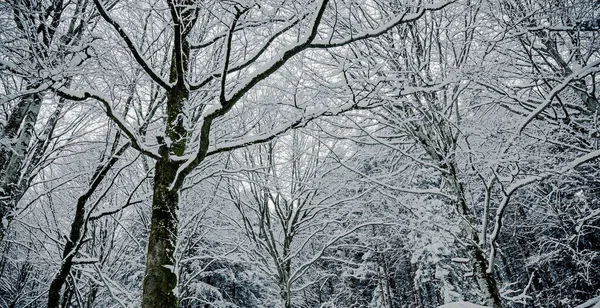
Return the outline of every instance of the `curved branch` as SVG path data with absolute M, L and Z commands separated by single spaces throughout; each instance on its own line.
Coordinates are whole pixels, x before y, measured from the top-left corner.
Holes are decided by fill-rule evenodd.
M 133 42 L 130 38 L 117 22 L 110 17 L 105 9 L 99 0 L 93 0 L 100 14 L 106 22 L 108 22 L 115 29 L 126 44 L 137 62 L 142 67 L 149 77 L 163 88 L 167 90 L 171 88 L 172 86 L 150 67 L 146 60 L 142 56 L 140 52 Z
M 423 16 L 428 11 L 432 11 L 441 10 L 455 1 L 453 0 L 440 4 L 422 7 L 415 13 L 409 14 L 405 13 L 388 22 L 384 25 L 376 29 L 368 31 L 365 31 L 357 35 L 353 35 L 348 38 L 332 41 L 331 39 L 321 40 L 313 42 L 308 46 L 311 48 L 330 48 L 343 46 L 358 41 L 378 37 L 393 28 L 403 23 L 413 22 Z
M 257 84 L 274 73 L 286 63 L 294 56 L 310 47 L 310 45 L 315 38 L 318 32 L 318 27 L 324 14 L 328 1 L 329 0 L 323 0 L 320 5 L 311 24 L 312 25 L 310 31 L 303 41 L 289 48 L 278 57 L 279 59 L 270 63 L 264 68 L 260 70 L 243 85 L 236 90 L 227 103 L 228 107 L 224 108 L 230 108 L 250 90 Z
M 528 177 L 516 182 L 503 191 L 504 197 L 496 210 L 496 214 L 494 219 L 495 223 L 494 228 L 490 237 L 491 249 L 489 255 L 487 273 L 493 273 L 495 259 L 497 248 L 497 242 L 503 222 L 503 216 L 505 211 L 508 206 L 511 196 L 519 189 L 530 184 L 549 178 L 555 175 L 561 175 L 570 171 L 587 162 L 600 158 L 600 150 L 596 150 L 577 158 L 561 169 L 553 171 L 544 172 L 538 175 Z
M 220 91 L 220 95 L 219 97 L 221 105 L 224 106 L 226 103 L 226 81 L 227 73 L 229 66 L 231 51 L 232 40 L 236 25 L 240 17 L 245 11 L 239 11 L 236 6 L 236 13 L 234 17 L 233 21 L 227 36 L 225 50 L 225 57 L 223 65 L 223 68 L 221 76 Z
M 580 79 L 594 72 L 600 71 L 600 60 L 597 60 L 575 72 L 571 74 L 567 77 L 558 85 L 552 89 L 548 95 L 544 100 L 534 111 L 530 113 L 527 117 L 521 124 L 518 129 L 518 133 L 522 133 L 526 126 L 538 116 L 543 110 L 547 108 L 558 94 L 563 90 L 568 87 L 573 80 Z
M 247 60 L 240 64 L 227 70 L 227 73 L 232 73 L 243 69 L 247 67 L 256 61 L 270 46 L 276 39 L 299 23 L 306 15 L 301 18 L 294 20 L 274 34 L 270 39 L 266 41 L 256 54 L 249 58 Z M 197 90 L 203 87 L 211 81 L 223 75 L 220 73 L 216 73 L 211 75 L 200 82 L 194 85 L 190 85 L 190 90 L 192 91 Z
M 204 116 L 202 125 L 200 131 L 200 142 L 196 154 L 179 168 L 177 175 L 170 188 L 181 187 L 186 176 L 206 158 L 210 142 L 209 137 L 213 121 L 218 118 L 224 115 L 249 91 L 262 80 L 273 74 L 294 56 L 307 48 L 312 40 L 317 36 L 318 28 L 326 7 L 329 0 L 322 0 L 318 9 L 312 22 L 310 31 L 303 41 L 287 49 L 284 53 L 280 55 L 279 60 L 273 62 L 249 79 L 247 83 L 241 87 L 234 93 L 230 99 L 226 99 L 224 104 L 219 108 L 215 108 Z
M 123 131 L 130 141 L 132 147 L 147 156 L 155 159 L 159 159 L 160 155 L 144 147 L 142 143 L 138 139 L 135 132 L 128 127 L 124 119 L 114 111 L 108 100 L 101 93 L 91 90 L 80 92 L 62 88 L 55 89 L 58 95 L 66 99 L 77 101 L 83 101 L 90 98 L 94 99 L 102 103 L 105 107 L 107 116 Z

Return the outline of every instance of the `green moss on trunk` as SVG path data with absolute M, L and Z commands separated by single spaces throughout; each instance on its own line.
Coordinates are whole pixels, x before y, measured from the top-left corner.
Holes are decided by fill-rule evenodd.
M 178 223 L 178 189 L 168 189 L 175 177 L 179 165 L 165 158 L 157 161 L 155 167 L 155 177 L 152 207 L 151 227 L 148 246 L 146 265 L 146 273 L 143 284 L 143 292 L 142 307 L 146 308 L 155 307 L 165 308 L 177 307 L 178 301 L 176 292 L 177 284 L 177 278 L 174 267 L 175 263 L 174 255 L 177 241 Z

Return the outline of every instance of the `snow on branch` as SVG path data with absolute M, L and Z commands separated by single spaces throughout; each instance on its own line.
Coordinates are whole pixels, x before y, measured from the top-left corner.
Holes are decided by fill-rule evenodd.
M 546 108 L 547 108 L 558 94 L 567 87 L 568 87 L 571 82 L 575 80 L 580 79 L 592 73 L 600 71 L 600 59 L 593 62 L 567 76 L 561 83 L 553 88 L 548 94 L 545 98 L 543 102 L 532 112 L 528 115 L 526 119 L 522 122 L 518 129 L 518 132 L 521 133 L 530 122 L 535 118 Z
M 107 115 L 125 134 L 131 142 L 131 146 L 135 149 L 144 154 L 155 159 L 160 158 L 159 154 L 144 146 L 143 142 L 137 137 L 138 134 L 127 125 L 125 120 L 117 113 L 113 109 L 109 102 L 109 100 L 103 93 L 93 90 L 79 91 L 63 88 L 55 88 L 56 92 L 62 97 L 76 101 L 82 101 L 91 98 L 100 102 L 104 105 Z
M 563 175 L 585 163 L 591 161 L 600 157 L 600 150 L 595 150 L 572 161 L 564 167 L 557 170 L 544 172 L 538 175 L 530 176 L 517 181 L 509 186 L 508 188 L 503 191 L 504 196 L 497 209 L 494 221 L 495 223 L 494 228 L 490 237 L 491 245 L 491 249 L 489 255 L 487 272 L 491 274 L 494 268 L 494 264 L 497 248 L 497 240 L 499 236 L 503 221 L 503 215 L 513 194 L 519 189 L 530 184 L 558 175 Z
M 593 298 L 575 307 L 576 308 L 600 308 L 600 296 Z
M 303 17 L 290 20 L 289 23 L 274 34 L 264 43 L 254 55 L 248 58 L 243 62 L 232 67 L 227 69 L 226 73 L 232 73 L 241 70 L 256 62 L 261 55 L 263 55 L 266 51 L 276 39 L 286 32 L 291 29 L 307 16 L 303 16 Z M 216 72 L 201 81 L 195 84 L 190 84 L 190 90 L 193 91 L 197 90 L 203 87 L 210 82 L 216 78 L 223 76 L 223 72 L 220 73 Z M 235 28 L 233 32 L 234 32 L 239 28 Z
M 446 1 L 448 2 L 443 2 L 432 5 L 425 5 L 419 8 L 417 12 L 409 14 L 405 13 L 395 18 L 378 28 L 364 31 L 356 35 L 352 35 L 347 38 L 336 40 L 329 39 L 313 41 L 310 45 L 311 48 L 329 48 L 343 46 L 357 41 L 376 37 L 381 35 L 393 28 L 403 23 L 411 22 L 416 20 L 423 16 L 428 11 L 440 10 L 456 1 Z
M 129 36 L 117 22 L 110 17 L 100 1 L 101 0 L 94 0 L 95 5 L 103 19 L 111 25 L 118 33 L 123 40 L 127 45 L 133 56 L 137 62 L 144 70 L 152 80 L 153 80 L 163 88 L 166 89 L 170 89 L 172 86 L 159 75 L 148 63 L 143 57 L 141 52 L 139 50 L 135 45 Z

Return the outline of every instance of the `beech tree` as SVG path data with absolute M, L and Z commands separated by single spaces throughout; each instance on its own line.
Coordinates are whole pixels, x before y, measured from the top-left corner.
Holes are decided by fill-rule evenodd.
M 474 41 L 474 34 L 471 29 L 475 27 L 480 8 L 479 4 L 465 5 L 460 13 L 462 18 L 460 26 L 453 27 L 455 12 L 443 12 L 429 15 L 417 23 L 408 25 L 378 39 L 376 44 L 366 44 L 363 50 L 357 48 L 357 52 L 373 54 L 377 54 L 385 63 L 378 73 L 387 76 L 384 88 L 396 95 L 379 111 L 374 112 L 379 115 L 372 120 L 390 128 L 381 132 L 369 129 L 364 132 L 377 143 L 385 145 L 393 152 L 397 150 L 400 155 L 406 155 L 416 163 L 437 173 L 446 180 L 438 192 L 462 218 L 460 236 L 468 253 L 474 276 L 485 304 L 495 307 L 503 307 L 498 284 L 492 272 L 488 272 L 488 262 L 482 247 L 486 244 L 485 236 L 489 210 L 485 210 L 482 216 L 483 224 L 480 230 L 475 206 L 468 201 L 469 197 L 460 160 L 460 148 L 463 144 L 463 112 L 460 102 L 469 101 L 468 92 L 469 83 L 460 80 L 461 71 L 465 70 L 469 59 L 477 50 L 472 45 Z M 422 154 L 410 150 L 415 147 L 421 148 Z M 427 194 L 427 190 L 414 190 L 411 192 Z M 484 178 L 485 184 L 490 185 L 490 180 Z M 461 40 L 451 39 L 458 36 Z
M 0 3 L 0 220 L 0 307 L 42 306 L 245 307 L 434 307 L 452 302 L 470 301 L 494 307 L 512 306 L 589 307 L 597 302 L 600 277 L 594 269 L 600 257 L 598 174 L 599 143 L 598 73 L 600 69 L 598 3 L 594 0 L 545 1 L 535 0 L 341 1 L 337 0 L 249 1 L 12 0 Z
M 446 6 L 446 2 L 407 8 L 400 14 L 389 15 L 380 9 L 381 18 L 374 24 L 359 15 L 351 15 L 347 22 L 357 24 L 350 29 L 338 27 L 336 21 L 346 19 L 344 12 L 361 12 L 361 8 L 346 7 L 325 1 L 306 2 L 301 9 L 293 4 L 282 7 L 278 4 L 260 3 L 215 3 L 200 5 L 192 1 L 168 1 L 159 8 L 153 8 L 154 14 L 148 19 L 163 24 L 158 20 L 171 20 L 169 34 L 159 33 L 159 41 L 143 40 L 147 44 L 160 43 L 161 56 L 169 59 L 168 78 L 154 68 L 152 63 L 140 50 L 140 42 L 116 15 L 111 15 L 103 1 L 95 0 L 94 4 L 99 14 L 124 42 L 127 52 L 133 57 L 153 83 L 159 86 L 166 96 L 163 135 L 157 137 L 158 144 L 150 145 L 140 139 L 127 120 L 117 114 L 109 98 L 101 92 L 91 89 L 72 90 L 62 85 L 54 85 L 54 90 L 65 98 L 76 100 L 94 99 L 103 104 L 107 114 L 130 140 L 131 146 L 144 155 L 155 160 L 154 187 L 150 234 L 148 245 L 142 307 L 177 307 L 176 285 L 177 279 L 174 270 L 174 252 L 177 245 L 179 193 L 186 177 L 210 155 L 269 140 L 287 130 L 303 125 L 310 120 L 326 114 L 336 114 L 355 107 L 354 102 L 345 102 L 335 108 L 298 108 L 297 115 L 270 132 L 238 132 L 233 140 L 214 144 L 210 140 L 222 118 L 235 108 L 243 108 L 243 97 L 259 86 L 260 81 L 274 74 L 294 56 L 305 50 L 333 48 L 382 34 L 401 23 L 411 22 L 421 17 L 426 11 L 440 9 Z M 210 91 L 203 99 L 195 100 L 195 94 Z M 168 35 L 170 43 L 164 45 L 162 38 Z M 216 16 L 226 16 L 229 21 L 222 20 Z M 200 30 L 214 28 L 215 33 Z M 270 31 L 260 32 L 264 29 L 275 29 Z
M 335 258 L 330 257 L 337 246 L 355 231 L 380 223 L 378 221 L 366 222 L 353 225 L 347 221 L 348 217 L 339 217 L 331 212 L 341 212 L 343 208 L 349 207 L 367 191 L 351 196 L 348 192 L 352 190 L 349 181 L 333 180 L 339 173 L 340 166 L 332 159 L 332 152 L 344 149 L 344 145 L 339 145 L 294 131 L 266 144 L 253 147 L 256 152 L 249 150 L 239 151 L 241 158 L 232 158 L 251 171 L 242 173 L 228 185 L 229 198 L 239 213 L 232 219 L 241 221 L 238 226 L 251 243 L 244 249 L 262 270 L 274 278 L 277 283 L 283 307 L 292 307 L 292 303 L 299 303 L 297 294 L 312 284 L 317 284 L 327 277 L 320 277 L 313 269 L 317 263 L 328 262 L 336 262 Z

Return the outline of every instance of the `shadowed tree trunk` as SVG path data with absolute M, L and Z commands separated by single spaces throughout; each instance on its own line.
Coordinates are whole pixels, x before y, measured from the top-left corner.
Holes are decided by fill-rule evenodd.
M 191 28 L 183 32 L 181 24 L 177 25 L 170 70 L 170 82 L 175 83 L 173 87 L 167 90 L 167 115 L 165 133 L 166 138 L 159 138 L 160 147 L 159 152 L 160 158 L 156 159 L 154 180 L 150 231 L 146 259 L 146 273 L 144 277 L 142 307 L 178 307 L 177 277 L 175 266 L 175 250 L 178 237 L 179 211 L 179 191 L 183 181 L 177 181 L 178 170 L 182 163 L 174 162 L 171 158 L 184 155 L 187 143 L 187 132 L 184 126 L 184 105 L 189 97 L 189 90 L 185 83 L 190 48 L 186 37 Z M 193 11 L 182 12 L 182 8 L 171 4 L 172 16 L 174 20 L 184 24 L 193 25 L 196 17 Z
M 143 284 L 143 300 L 142 307 L 177 307 L 178 303 L 177 294 L 177 277 L 175 273 L 175 259 L 174 255 L 177 239 L 178 226 L 179 194 L 178 189 L 168 187 L 174 182 L 179 165 L 169 161 L 168 152 L 165 145 L 161 151 L 165 157 L 156 162 L 152 205 L 151 226 L 146 261 L 146 273 Z
M 61 265 L 58 272 L 54 277 L 50 285 L 48 293 L 48 308 L 58 308 L 60 303 L 61 294 L 61 290 L 68 277 L 72 267 L 74 258 L 77 254 L 82 244 L 83 239 L 87 230 L 86 219 L 86 213 L 85 209 L 88 201 L 111 169 L 125 151 L 129 148 L 129 144 L 125 144 L 104 164 L 98 166 L 92 177 L 88 190 L 78 198 L 76 208 L 75 215 L 71 225 L 69 236 L 63 250 Z
M 19 183 L 22 175 L 22 170 L 30 143 L 34 132 L 34 127 L 41 105 L 42 99 L 40 94 L 33 94 L 23 97 L 11 115 L 9 122 L 2 137 L 2 143 L 7 142 L 6 146 L 2 146 L 0 157 L 0 240 L 2 242 L 9 224 L 12 219 L 12 212 L 16 206 L 18 200 L 22 194 Z

